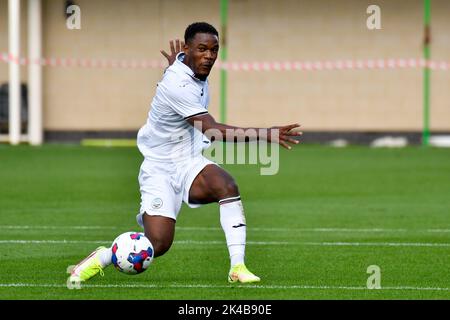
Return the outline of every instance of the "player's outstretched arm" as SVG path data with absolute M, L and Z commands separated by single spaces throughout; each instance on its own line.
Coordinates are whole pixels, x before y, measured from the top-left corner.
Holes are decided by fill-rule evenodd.
M 183 50 L 184 44 L 184 42 L 179 40 L 180 39 L 176 39 L 174 44 L 174 40 L 169 41 L 169 44 L 171 53 L 169 54 L 164 50 L 160 50 L 161 54 L 167 59 L 169 66 L 173 64 L 176 58 L 176 55 Z
M 299 130 L 300 124 L 294 124 L 282 126 L 277 126 L 269 128 L 245 128 L 228 125 L 216 122 L 214 118 L 208 113 L 192 117 L 186 120 L 193 126 L 200 130 L 210 138 L 222 137 L 222 141 L 235 142 L 239 142 L 260 140 L 265 140 L 273 143 L 277 143 L 287 149 L 291 149 L 289 143 L 293 144 L 297 144 L 300 142 L 294 137 L 300 137 L 303 133 Z
M 287 143 L 297 144 L 301 141 L 294 139 L 294 137 L 299 137 L 303 134 L 300 130 L 300 124 L 296 123 L 297 124 L 293 124 L 282 126 L 277 126 L 269 128 L 270 132 L 268 135 L 267 141 L 280 144 L 287 149 L 291 149 L 291 146 Z M 273 135 L 272 132 L 274 131 L 278 131 L 278 135 Z

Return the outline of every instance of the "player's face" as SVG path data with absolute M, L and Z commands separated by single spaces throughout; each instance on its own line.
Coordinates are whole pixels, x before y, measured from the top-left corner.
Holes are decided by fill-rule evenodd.
M 218 37 L 214 35 L 207 33 L 197 33 L 193 39 L 189 43 L 185 44 L 184 51 L 186 55 L 186 63 L 194 72 L 197 77 L 202 80 L 206 79 L 210 72 L 218 55 L 219 48 L 219 44 Z

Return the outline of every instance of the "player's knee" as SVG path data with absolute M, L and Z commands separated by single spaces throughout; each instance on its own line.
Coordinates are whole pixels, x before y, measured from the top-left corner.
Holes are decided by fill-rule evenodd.
M 153 236 L 146 234 L 146 237 L 149 239 L 152 244 L 154 252 L 154 257 L 162 256 L 164 254 L 169 250 L 172 244 L 172 241 L 163 237 Z
M 171 243 L 165 242 L 158 242 L 154 248 L 154 257 L 158 257 L 163 255 L 170 249 L 171 245 Z
M 223 190 L 224 194 L 220 196 L 222 197 L 221 198 L 234 197 L 239 195 L 239 190 L 237 185 L 234 180 L 230 180 L 226 182 L 224 188 L 223 186 Z M 222 199 L 218 199 L 220 200 Z

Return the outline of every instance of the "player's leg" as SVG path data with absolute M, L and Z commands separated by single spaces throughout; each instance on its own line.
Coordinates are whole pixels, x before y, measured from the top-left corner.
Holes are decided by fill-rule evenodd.
M 175 227 L 175 220 L 167 217 L 159 216 L 151 216 L 144 213 L 142 218 L 143 220 L 145 235 L 151 242 L 154 250 L 154 258 L 163 255 L 170 247 L 173 242 Z M 72 269 L 70 278 L 70 282 L 75 283 L 83 282 L 88 280 L 99 273 L 103 276 L 103 269 L 112 264 L 112 249 L 101 246 L 95 250 Z
M 240 198 L 239 189 L 231 175 L 223 169 L 213 164 L 209 164 L 197 175 L 192 184 L 189 191 L 189 203 L 196 204 L 204 204 L 214 202 L 219 203 L 220 211 L 220 222 L 225 235 L 230 257 L 231 268 L 229 274 L 229 282 L 255 282 L 260 281 L 259 277 L 255 276 L 246 268 L 244 263 L 246 240 L 246 222 L 242 203 Z
M 138 216 L 138 223 L 144 228 L 146 237 L 150 240 L 154 249 L 154 258 L 163 254 L 170 248 L 173 241 L 176 215 L 178 213 L 181 202 L 174 193 L 166 176 L 152 176 L 141 170 L 139 178 L 142 203 L 140 213 Z M 112 263 L 112 252 L 111 248 L 99 247 L 86 258 L 73 268 L 71 273 L 70 282 L 77 282 L 86 281 L 99 273 L 103 276 L 103 269 Z
M 208 164 L 203 169 L 195 178 L 189 190 L 189 202 L 195 204 L 205 204 L 222 201 L 223 202 L 230 202 L 237 201 L 233 198 L 240 197 L 238 187 L 231 175 L 219 166 L 212 164 Z
M 169 250 L 173 242 L 175 230 L 175 220 L 171 218 L 162 216 L 149 215 L 146 213 L 143 214 L 143 220 L 145 235 L 151 242 L 154 250 L 154 258 L 162 255 Z
M 145 235 L 151 242 L 154 250 L 154 257 L 160 256 L 167 252 L 173 242 L 175 227 L 175 220 L 167 217 L 159 216 L 151 216 L 145 213 L 142 216 L 143 220 Z M 70 282 L 75 283 L 83 282 L 88 280 L 99 273 L 103 276 L 103 269 L 112 264 L 112 249 L 101 246 L 95 250 L 72 269 L 70 278 Z
M 152 162 L 148 160 L 144 160 L 140 168 L 138 179 L 140 188 L 141 202 L 139 213 L 136 218 L 138 223 L 144 230 L 145 235 L 152 244 L 154 252 L 154 257 L 159 257 L 169 250 L 173 242 L 175 230 L 175 225 L 177 216 L 181 208 L 183 194 L 173 187 L 173 175 L 177 168 L 169 163 Z

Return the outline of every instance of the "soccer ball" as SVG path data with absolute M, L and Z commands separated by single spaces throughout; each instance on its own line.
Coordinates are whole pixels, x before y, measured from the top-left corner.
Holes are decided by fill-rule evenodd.
M 154 253 L 153 247 L 151 243 L 143 233 L 135 232 L 127 232 L 120 235 L 115 239 L 111 248 L 112 252 L 112 262 L 116 269 L 126 274 L 132 275 L 141 273 L 147 269 L 153 261 Z

